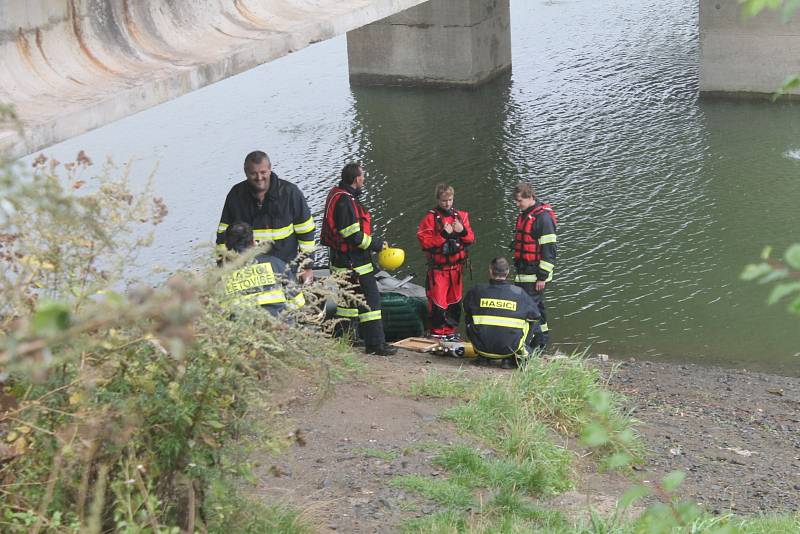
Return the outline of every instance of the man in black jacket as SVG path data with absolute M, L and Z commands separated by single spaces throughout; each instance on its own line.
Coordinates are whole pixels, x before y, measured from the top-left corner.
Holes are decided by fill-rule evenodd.
M 271 163 L 267 154 L 261 151 L 254 151 L 247 155 L 244 162 L 244 171 L 246 180 L 233 186 L 226 198 L 217 232 L 217 247 L 220 252 L 225 252 L 225 230 L 234 222 L 244 222 L 252 226 L 256 243 L 271 241 L 272 245 L 268 253 L 288 263 L 294 273 L 298 267 L 297 259 L 300 252 L 300 263 L 303 268 L 301 278 L 305 281 L 310 281 L 313 276 L 311 265 L 313 261 L 315 225 L 305 198 L 296 185 L 281 179 L 272 171 Z
M 364 169 L 356 163 L 349 163 L 343 168 L 339 184 L 330 191 L 326 200 L 321 237 L 321 244 L 330 247 L 330 264 L 332 273 L 345 272 L 350 282 L 355 286 L 366 302 L 366 306 L 357 306 L 353 303 L 337 303 L 337 320 L 357 323 L 359 332 L 364 341 L 367 354 L 391 355 L 396 353 L 397 349 L 386 344 L 381 311 L 381 298 L 374 274 L 375 268 L 371 253 L 380 251 L 384 244 L 381 240 L 374 239 L 372 233 L 371 216 L 359 200 L 365 178 Z
M 523 289 L 508 282 L 509 264 L 505 258 L 499 257 L 491 261 L 489 270 L 490 280 L 488 284 L 477 284 L 467 293 L 464 303 L 467 336 L 480 357 L 501 361 L 502 368 L 515 368 L 518 360 L 528 356 L 530 349 L 527 345 L 531 323 L 540 320 L 540 315 L 536 303 Z

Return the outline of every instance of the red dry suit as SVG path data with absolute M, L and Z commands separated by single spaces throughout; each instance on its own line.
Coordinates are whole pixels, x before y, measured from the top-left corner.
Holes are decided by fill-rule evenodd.
M 420 222 L 417 233 L 418 240 L 428 260 L 428 268 L 426 287 L 431 324 L 431 335 L 449 335 L 455 333 L 460 320 L 463 285 L 463 266 L 468 256 L 467 247 L 475 241 L 467 212 L 453 209 L 446 211 L 438 207 L 429 211 Z M 461 232 L 446 233 L 444 229 L 446 224 L 453 224 L 457 219 L 464 227 Z

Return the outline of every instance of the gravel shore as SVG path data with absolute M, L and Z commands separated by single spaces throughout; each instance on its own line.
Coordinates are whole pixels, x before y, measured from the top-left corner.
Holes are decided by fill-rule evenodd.
M 800 507 L 800 379 L 730 369 L 639 361 L 616 363 L 616 372 L 610 373 L 614 362 L 600 363 L 605 372 L 611 375 L 610 386 L 628 397 L 635 416 L 641 422 L 639 429 L 650 453 L 644 469 L 656 477 L 677 469 L 687 473 L 682 490 L 683 494 L 703 504 L 709 511 L 745 513 L 797 511 Z

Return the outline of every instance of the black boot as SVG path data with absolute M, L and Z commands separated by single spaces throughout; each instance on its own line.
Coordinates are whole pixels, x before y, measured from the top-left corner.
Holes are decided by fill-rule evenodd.
M 515 369 L 518 367 L 517 362 L 515 357 L 509 357 L 507 358 L 503 358 L 500 363 L 500 367 L 503 369 Z
M 367 346 L 365 351 L 367 354 L 385 356 L 389 356 L 397 354 L 398 349 L 391 345 L 385 343 L 381 346 L 371 347 Z
M 485 366 L 487 367 L 491 365 L 491 363 L 489 359 L 483 356 L 477 355 L 473 360 L 473 364 L 477 366 Z

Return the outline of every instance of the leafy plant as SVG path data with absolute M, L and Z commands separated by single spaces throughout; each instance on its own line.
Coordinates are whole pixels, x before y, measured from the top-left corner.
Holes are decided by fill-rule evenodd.
M 768 284 L 772 286 L 768 299 L 768 304 L 773 305 L 783 301 L 787 302 L 787 311 L 793 314 L 800 315 L 800 243 L 789 246 L 781 259 L 772 258 L 772 247 L 767 247 L 762 251 L 761 262 L 747 265 L 739 277 L 745 281 L 756 281 L 761 284 Z
M 39 156 L 29 176 L 17 167 L 0 164 L 0 263 L 5 274 L 0 283 L 0 381 L 11 406 L 0 415 L 0 532 L 138 532 L 165 533 L 226 528 L 209 509 L 220 504 L 219 494 L 209 490 L 215 481 L 244 474 L 234 444 L 252 441 L 280 448 L 294 439 L 275 408 L 266 403 L 263 393 L 281 372 L 300 367 L 318 371 L 320 382 L 327 383 L 342 349 L 313 328 L 288 325 L 255 307 L 231 307 L 224 298 L 222 279 L 228 270 L 211 266 L 194 273 L 177 273 L 154 288 L 144 285 L 126 286 L 126 274 L 136 260 L 136 251 L 150 241 L 150 229 L 162 221 L 167 209 L 149 190 L 133 191 L 124 172 L 109 163 L 95 176 L 90 158 L 81 151 L 75 161 L 64 164 Z M 241 499 L 239 508 L 223 502 L 227 524 L 248 524 L 248 501 Z M 295 512 L 275 509 L 275 524 L 300 524 Z
M 759 14 L 766 9 L 774 11 L 781 10 L 781 18 L 784 23 L 788 21 L 792 15 L 800 6 L 800 0 L 737 0 L 741 6 L 741 14 L 742 18 L 750 18 Z

